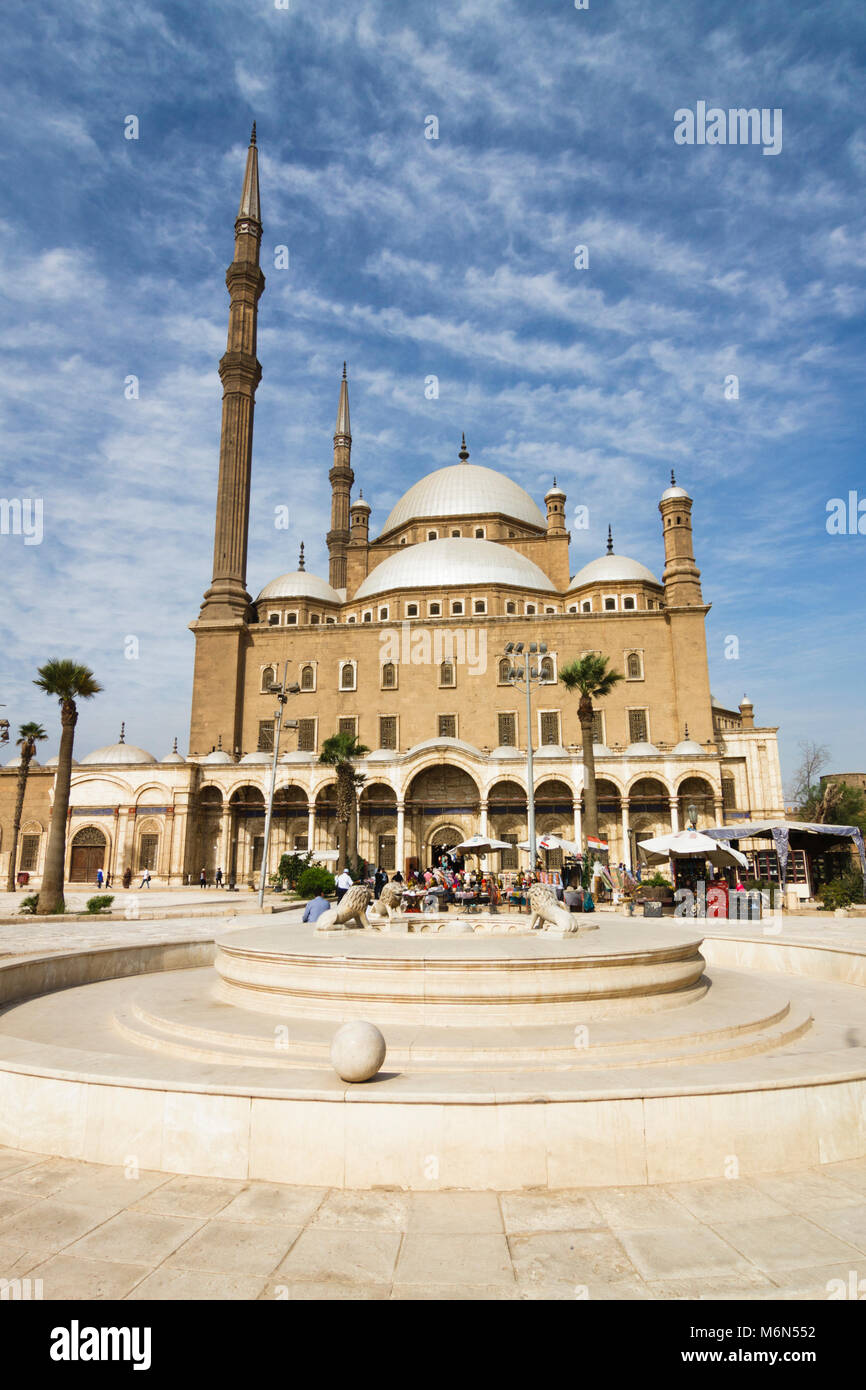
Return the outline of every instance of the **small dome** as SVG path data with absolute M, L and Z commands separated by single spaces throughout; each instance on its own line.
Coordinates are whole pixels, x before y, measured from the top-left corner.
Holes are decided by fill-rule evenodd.
M 606 745 L 599 743 L 593 743 L 593 750 L 595 758 L 602 757 L 609 757 L 613 756 L 612 752 Z
M 674 747 L 672 751 L 674 755 L 705 756 L 705 750 L 694 740 L 689 738 L 681 741 Z
M 304 570 L 297 570 L 279 577 L 267 583 L 258 595 L 257 602 L 273 600 L 308 598 L 317 601 L 340 605 L 343 601 L 339 592 L 326 581 Z
M 350 510 L 363 510 L 369 513 L 371 510 L 370 504 L 361 495 L 357 501 L 351 504 Z
M 20 767 L 21 763 L 20 753 L 8 761 L 5 765 L 8 768 L 15 768 Z M 31 769 L 41 766 L 35 755 L 30 761 L 29 765 Z M 58 764 L 56 757 L 49 762 L 46 762 L 45 766 L 54 765 Z
M 435 471 L 422 478 L 407 491 L 391 511 L 382 530 L 382 536 L 417 519 L 438 518 L 476 517 L 489 514 L 499 514 L 542 530 L 546 528 L 546 520 L 528 492 L 506 475 L 485 466 L 462 462 Z
M 186 764 L 186 758 L 175 749 L 161 760 L 162 765 L 168 764 L 177 765 Z
M 648 583 L 661 588 L 660 582 L 652 572 L 640 562 L 625 556 L 611 553 L 601 556 L 582 567 L 572 579 L 567 592 L 570 593 L 591 584 L 626 582 Z
M 564 747 L 560 745 L 543 745 L 535 750 L 534 755 L 534 759 L 545 758 L 567 758 L 571 756 L 568 750 Z
M 445 538 L 412 545 L 391 555 L 374 568 L 361 584 L 354 597 L 358 601 L 387 591 L 438 586 L 489 585 L 503 584 L 535 592 L 556 592 L 554 584 L 534 562 L 513 549 L 489 540 L 462 538 Z
M 377 749 L 366 756 L 366 762 L 382 762 L 393 761 L 399 757 L 399 753 L 393 749 Z
M 666 489 L 661 496 L 660 501 L 675 499 L 679 499 L 692 500 L 686 490 L 678 486 L 672 486 Z
M 272 763 L 272 755 L 265 751 L 253 751 L 242 756 L 240 760 L 240 765 L 265 765 Z
M 500 745 L 493 749 L 489 755 L 491 760 L 522 759 L 523 756 L 518 749 L 510 745 Z
M 554 484 L 544 496 L 544 501 L 547 502 L 552 499 L 566 500 L 566 493 L 554 482 Z
M 44 762 L 44 767 L 49 768 L 49 767 L 54 768 L 59 765 L 59 754 L 56 754 Z M 74 767 L 79 765 L 78 761 L 74 757 L 71 761 L 71 765 Z M 32 761 L 30 766 L 33 766 Z
M 220 765 L 233 764 L 233 759 L 228 753 L 221 749 L 217 749 L 212 751 L 200 760 L 201 764 L 214 765 Z
M 81 765 L 129 765 L 154 764 L 158 761 L 152 754 L 136 746 L 121 742 L 98 749 L 86 755 L 81 761 Z
M 295 750 L 282 755 L 279 761 L 281 764 L 304 763 L 308 763 L 314 760 L 316 755 L 311 752 Z
M 649 742 L 643 741 L 629 744 L 625 751 L 625 755 L 631 757 L 642 757 L 659 756 L 659 750 Z

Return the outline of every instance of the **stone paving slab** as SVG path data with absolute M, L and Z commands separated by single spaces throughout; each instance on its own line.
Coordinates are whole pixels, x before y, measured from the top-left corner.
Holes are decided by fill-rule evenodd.
M 627 1188 L 515 1193 L 350 1191 L 150 1173 L 129 1176 L 122 1170 L 0 1148 L 0 1268 L 0 1278 L 39 1278 L 45 1300 L 455 1300 L 823 1300 L 853 1286 L 866 1290 L 866 1159 L 772 1177 Z

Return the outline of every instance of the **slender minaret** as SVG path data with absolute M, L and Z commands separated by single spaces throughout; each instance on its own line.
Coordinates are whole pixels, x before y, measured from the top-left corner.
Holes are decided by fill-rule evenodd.
M 329 582 L 335 589 L 345 589 L 347 582 L 347 549 L 350 538 L 350 497 L 354 476 L 351 466 L 351 434 L 346 366 L 344 361 L 333 445 L 333 465 L 329 474 L 332 491 L 331 526 L 327 536 L 327 544 L 329 552 Z
M 246 589 L 246 576 L 254 406 L 255 392 L 261 378 L 261 367 L 257 359 L 257 304 L 266 283 L 259 264 L 262 231 L 259 189 L 255 122 L 252 128 L 239 211 L 235 222 L 235 256 L 225 275 L 230 298 L 227 349 L 218 366 L 223 388 L 222 419 L 212 584 L 204 596 L 200 621 L 244 620 L 251 599 Z

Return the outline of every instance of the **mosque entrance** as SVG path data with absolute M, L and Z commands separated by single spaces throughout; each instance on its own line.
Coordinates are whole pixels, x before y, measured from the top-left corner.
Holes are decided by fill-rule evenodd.
M 433 833 L 428 846 L 427 860 L 428 864 L 435 867 L 440 865 L 442 857 L 447 851 L 452 850 L 466 837 L 459 829 L 453 826 L 441 826 Z M 462 859 L 461 853 L 456 851 L 457 859 Z
M 77 832 L 72 841 L 69 877 L 71 882 L 95 882 L 98 869 L 104 867 L 106 840 L 102 832 L 97 827 L 87 827 Z

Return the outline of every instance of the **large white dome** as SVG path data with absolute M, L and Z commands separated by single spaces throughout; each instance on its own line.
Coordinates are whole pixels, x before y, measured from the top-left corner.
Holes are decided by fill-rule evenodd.
M 648 568 L 641 563 L 628 557 L 616 554 L 606 554 L 582 567 L 570 582 L 568 593 L 592 583 L 633 582 L 649 583 L 661 587 L 659 581 Z
M 303 597 L 339 605 L 343 601 L 339 592 L 326 581 L 304 570 L 299 570 L 278 577 L 266 584 L 258 596 L 257 601 L 301 598 Z
M 353 598 L 359 600 L 391 590 L 425 588 L 441 585 L 505 585 L 548 593 L 557 592 L 554 583 L 535 563 L 510 547 L 486 540 L 448 538 L 411 545 L 391 555 L 374 569 L 363 582 Z
M 119 743 L 95 750 L 81 759 L 81 765 L 128 765 L 151 764 L 156 763 L 157 759 L 150 753 L 142 749 L 124 742 Z
M 463 517 L 473 517 L 490 514 L 501 514 L 508 518 L 542 529 L 546 529 L 546 519 L 529 494 L 510 478 L 490 468 L 470 463 L 458 463 L 432 472 L 413 485 L 396 504 L 384 524 L 382 535 L 417 519 Z

